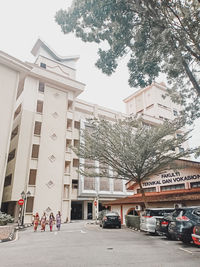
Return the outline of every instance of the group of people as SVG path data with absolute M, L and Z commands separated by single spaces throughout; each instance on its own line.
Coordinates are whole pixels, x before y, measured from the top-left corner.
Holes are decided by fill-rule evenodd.
M 36 233 L 39 223 L 41 224 L 41 231 L 45 231 L 46 225 L 49 224 L 50 231 L 54 230 L 53 229 L 54 221 L 56 224 L 57 229 L 59 232 L 61 225 L 61 214 L 59 210 L 58 213 L 57 213 L 55 218 L 52 212 L 51 212 L 47 221 L 47 217 L 45 211 L 40 219 L 38 212 L 34 216 L 33 224 L 34 226 L 34 230 Z

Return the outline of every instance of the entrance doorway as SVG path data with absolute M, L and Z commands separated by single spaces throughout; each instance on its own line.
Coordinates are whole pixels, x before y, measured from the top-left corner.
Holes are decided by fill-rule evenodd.
M 71 204 L 71 220 L 82 220 L 83 218 L 83 203 L 81 202 L 76 201 L 72 201 Z
M 93 212 L 93 203 L 89 203 L 91 202 L 87 203 L 88 207 L 87 208 L 87 219 L 92 219 L 93 217 L 92 218 Z

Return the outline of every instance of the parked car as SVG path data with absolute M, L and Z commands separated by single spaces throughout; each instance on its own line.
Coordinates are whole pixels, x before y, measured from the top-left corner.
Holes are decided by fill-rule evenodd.
M 140 230 L 151 233 L 156 233 L 156 219 L 159 218 L 161 218 L 160 219 L 164 217 L 164 215 L 168 214 L 174 211 L 174 209 L 172 208 L 154 208 L 150 209 L 146 209 L 142 214 L 141 212 L 140 221 Z
M 182 207 L 184 208 L 179 208 L 174 211 L 174 213 L 170 216 L 168 216 L 167 220 L 169 221 L 168 230 L 168 235 L 175 238 L 180 240 L 185 243 L 189 243 L 192 239 L 192 235 L 193 229 L 196 224 L 200 224 L 200 207 Z
M 200 246 L 200 224 L 199 224 L 195 226 L 194 225 L 192 237 L 193 241 L 196 245 Z
M 99 221 L 100 227 L 104 228 L 109 226 L 110 227 L 116 227 L 121 228 L 121 219 L 118 213 L 116 212 L 112 212 L 107 210 L 102 212 L 101 213 L 99 217 Z

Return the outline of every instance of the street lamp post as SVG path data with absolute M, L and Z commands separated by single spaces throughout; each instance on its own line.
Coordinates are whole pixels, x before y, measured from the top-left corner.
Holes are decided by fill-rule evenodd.
M 24 203 L 22 207 L 22 215 L 21 226 L 24 226 L 24 218 L 26 206 L 27 200 L 27 198 L 31 196 L 31 194 L 29 190 L 26 194 L 24 191 L 21 193 L 21 196 L 24 201 Z

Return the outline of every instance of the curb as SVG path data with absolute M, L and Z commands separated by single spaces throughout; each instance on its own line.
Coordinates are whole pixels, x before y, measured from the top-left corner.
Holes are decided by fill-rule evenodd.
M 9 241 L 13 241 L 15 239 L 16 233 L 16 232 L 25 229 L 23 228 L 27 228 L 33 225 L 31 224 L 27 224 L 23 226 L 17 226 L 13 228 L 8 238 L 4 239 L 2 239 L 1 238 L 0 243 L 8 242 Z
M 11 241 L 15 238 L 16 231 L 15 227 L 10 234 L 8 238 L 4 239 L 2 239 L 1 238 L 0 243 Z

